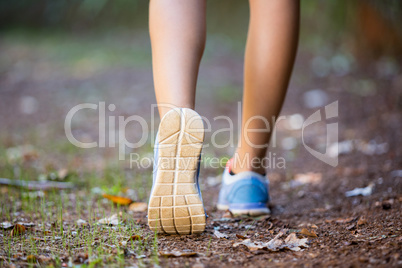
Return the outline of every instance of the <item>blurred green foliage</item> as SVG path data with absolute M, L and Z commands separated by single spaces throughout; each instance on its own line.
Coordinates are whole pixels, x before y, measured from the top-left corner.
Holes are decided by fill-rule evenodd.
M 355 47 L 365 46 L 366 43 L 373 43 L 373 46 L 368 45 L 366 50 L 375 50 L 375 56 L 390 52 L 394 54 L 399 53 L 401 49 L 394 49 L 402 45 L 402 1 L 398 0 L 302 0 L 301 4 L 302 14 L 301 43 L 311 49 L 321 48 L 330 41 L 334 47 L 345 46 L 355 43 Z M 6 30 L 19 28 L 41 30 L 53 30 L 71 33 L 85 33 L 100 31 L 117 32 L 138 30 L 146 32 L 148 27 L 148 7 L 149 1 L 141 0 L 4 0 L 0 2 L 0 30 Z M 213 35 L 218 34 L 213 38 L 214 42 L 225 44 L 235 49 L 243 49 L 248 25 L 248 1 L 218 0 L 207 0 L 208 32 Z M 385 40 L 381 43 L 378 38 Z M 376 28 L 376 24 L 382 26 Z
M 142 21 L 147 17 L 148 1 L 110 0 L 39 0 L 35 1 L 27 0 L 21 0 L 13 1 L 7 0 L 0 2 L 0 22 L 3 28 L 11 26 L 46 27 L 52 27 L 79 30 L 93 29 L 108 26 L 123 26 L 130 27 L 138 25 L 143 27 L 147 23 Z
M 48 27 L 79 29 L 83 30 L 113 26 L 130 27 L 143 27 L 147 25 L 148 7 L 149 1 L 141 0 L 28 0 L 4 0 L 0 2 L 0 24 L 2 28 L 13 26 Z M 333 23 L 333 26 L 344 27 L 350 12 L 354 9 L 355 5 L 365 1 L 374 7 L 388 19 L 392 21 L 396 26 L 402 22 L 402 1 L 396 0 L 328 0 L 324 1 L 310 0 L 301 1 L 303 14 L 309 17 L 314 21 Z M 214 25 L 221 25 L 225 28 L 227 18 L 233 18 L 231 25 L 237 20 L 243 26 L 243 22 L 247 20 L 243 15 L 248 13 L 248 1 L 218 0 L 220 1 L 208 0 L 208 15 Z

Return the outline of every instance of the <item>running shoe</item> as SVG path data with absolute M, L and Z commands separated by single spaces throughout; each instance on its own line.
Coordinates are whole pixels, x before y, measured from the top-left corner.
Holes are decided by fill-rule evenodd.
M 148 222 L 150 229 L 159 233 L 186 235 L 200 233 L 204 231 L 206 223 L 206 216 L 198 181 L 201 153 L 204 137 L 204 126 L 201 116 L 192 109 L 184 108 L 171 110 L 162 118 L 156 139 L 154 161 L 153 184 L 149 201 L 148 212 Z

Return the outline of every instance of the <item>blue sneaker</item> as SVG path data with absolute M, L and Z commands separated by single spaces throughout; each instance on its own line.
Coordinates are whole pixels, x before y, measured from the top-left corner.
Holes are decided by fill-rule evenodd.
M 222 183 L 217 206 L 218 210 L 229 210 L 234 214 L 239 214 L 255 216 L 260 215 L 268 214 L 271 212 L 267 206 L 270 199 L 269 196 L 269 180 L 264 176 L 255 172 L 248 171 L 233 175 L 230 174 L 230 167 L 233 160 L 231 159 L 226 166 L 225 170 L 222 177 Z
M 204 231 L 206 223 L 206 218 L 205 211 L 198 182 L 200 158 L 204 137 L 204 128 L 202 119 L 195 111 L 185 108 L 179 109 L 172 109 L 162 118 L 156 139 L 154 161 L 153 184 L 150 196 L 148 208 L 148 222 L 150 229 L 159 233 L 176 234 L 189 234 L 200 233 Z

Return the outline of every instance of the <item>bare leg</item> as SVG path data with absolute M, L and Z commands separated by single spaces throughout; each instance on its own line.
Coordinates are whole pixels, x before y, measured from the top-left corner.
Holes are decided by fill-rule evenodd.
M 152 50 L 154 82 L 156 97 L 159 107 L 159 112 L 161 117 L 171 109 L 167 107 L 163 107 L 163 103 L 180 107 L 194 109 L 195 99 L 195 93 L 199 66 L 205 45 L 205 37 L 206 33 L 205 18 L 206 7 L 205 0 L 150 0 L 150 13 L 149 22 Z
M 283 103 L 291 73 L 297 49 L 299 25 L 299 0 L 250 0 L 250 21 L 245 56 L 244 87 L 242 121 L 242 135 L 235 156 L 235 160 L 232 169 L 235 173 L 251 170 L 260 173 L 266 172 L 261 166 L 251 166 L 251 159 L 261 159 L 265 157 L 271 134 L 267 132 L 253 132 L 252 129 L 268 129 L 263 119 L 269 121 L 272 132 L 272 117 L 277 116 Z

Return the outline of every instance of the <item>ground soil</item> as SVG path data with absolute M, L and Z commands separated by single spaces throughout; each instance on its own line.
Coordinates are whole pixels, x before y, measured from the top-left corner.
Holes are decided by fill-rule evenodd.
M 315 53 L 302 49 L 299 54 L 282 115 L 301 114 L 305 119 L 317 109 L 307 108 L 303 99 L 304 93 L 312 89 L 321 89 L 327 95 L 324 105 L 334 101 L 339 101 L 339 140 L 361 141 L 366 147 L 373 141 L 377 144 L 386 143 L 387 150 L 374 152 L 357 149 L 341 154 L 337 167 L 329 166 L 309 154 L 302 144 L 300 129 L 291 130 L 284 125 L 278 127 L 279 142 L 283 137 L 294 137 L 298 145 L 290 150 L 285 150 L 282 142 L 270 151 L 286 159 L 286 169 L 267 169 L 271 183 L 270 188 L 272 214 L 263 218 L 237 217 L 215 209 L 220 184 L 212 181 L 223 169 L 204 168 L 201 173 L 201 182 L 206 209 L 209 216 L 206 231 L 200 235 L 178 236 L 158 235 L 158 251 L 190 250 L 196 252 L 195 256 L 168 258 L 160 256 L 160 267 L 268 267 L 272 266 L 321 267 L 402 267 L 402 179 L 400 170 L 402 166 L 402 146 L 401 142 L 402 120 L 401 92 L 402 78 L 399 71 L 384 75 L 374 61 L 371 65 L 355 67 L 347 74 L 329 74 L 324 77 L 317 77 L 308 67 Z M 75 73 L 58 66 L 53 70 L 43 62 L 33 74 L 28 69 L 44 60 L 35 53 L 47 53 L 16 41 L 1 43 L 2 50 L 7 52 L 13 64 L 1 74 L 0 84 L 2 147 L 6 148 L 26 143 L 39 147 L 43 144 L 66 139 L 63 131 L 63 123 L 67 111 L 80 102 L 96 103 L 103 101 L 117 105 L 116 115 L 128 116 L 136 113 L 149 119 L 150 105 L 154 100 L 150 65 L 106 68 L 96 72 Z M 241 53 L 217 55 L 211 53 L 203 63 L 200 75 L 200 85 L 196 109 L 209 119 L 222 114 L 228 115 L 237 121 L 237 102 L 241 97 L 242 57 Z M 300 233 L 303 228 L 316 233 L 317 237 L 309 237 L 309 247 L 297 252 L 286 250 L 272 252 L 265 250 L 251 251 L 244 246 L 233 247 L 234 243 L 242 240 L 235 234 L 247 237 L 254 241 L 269 241 L 280 231 L 295 232 L 298 237 L 307 237 Z M 116 161 L 117 156 L 116 149 L 87 152 L 83 148 L 77 157 L 66 160 L 57 147 L 51 145 L 46 158 L 57 167 L 68 165 L 79 173 L 84 169 L 102 172 L 107 162 Z M 120 166 L 126 175 L 125 182 L 130 185 L 133 180 L 150 180 L 151 169 L 139 170 L 128 169 L 127 161 Z M 315 132 L 307 133 L 306 142 L 316 148 L 325 143 L 325 123 Z M 33 96 L 39 104 L 35 112 L 24 116 L 19 110 L 22 96 Z M 145 211 L 129 214 L 144 234 L 153 236 L 147 227 Z M 294 184 L 296 174 L 317 173 L 322 177 L 317 183 Z M 21 214 L 15 214 L 12 220 L 21 221 L 24 211 L 12 202 L 18 202 L 11 190 L 3 190 L 4 198 Z M 367 196 L 346 197 L 345 193 L 356 188 L 373 185 L 373 192 Z M 96 121 L 77 124 L 90 137 L 97 137 Z M 211 148 L 204 150 L 210 155 L 221 157 L 231 155 L 233 147 L 223 149 Z M 72 208 L 67 207 L 65 221 L 75 222 L 78 218 Z M 124 265 L 137 265 L 138 261 L 135 255 L 126 254 Z M 27 253 L 22 249 L 22 258 L 14 258 L 13 265 L 26 265 Z M 147 201 L 149 183 L 138 190 L 142 195 L 138 201 Z M 229 238 L 216 238 L 213 229 L 218 227 L 220 232 L 227 234 Z M 143 264 L 152 266 L 151 255 L 147 250 Z M 36 138 L 23 135 L 30 129 L 38 130 Z M 225 124 L 213 121 L 212 128 L 216 128 Z M 21 69 L 21 60 L 30 66 Z M 91 189 L 81 188 L 80 192 L 88 193 Z M 80 261 L 76 254 L 73 258 L 78 265 Z M 365 91 L 361 87 L 368 84 L 370 89 Z M 67 255 L 62 261 L 65 265 L 69 259 Z M 8 164 L 2 163 L 4 174 Z M 5 249 L 1 258 L 7 260 Z M 1 239 L 10 232 L 4 230 Z M 85 245 L 80 251 L 85 252 Z

